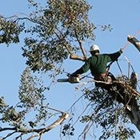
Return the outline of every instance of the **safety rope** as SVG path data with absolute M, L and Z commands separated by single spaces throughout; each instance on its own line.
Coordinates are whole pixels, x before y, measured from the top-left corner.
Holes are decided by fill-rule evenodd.
M 106 67 L 108 72 L 111 66 L 115 61 L 111 61 L 113 62 L 110 62 L 108 66 Z M 116 60 L 117 64 L 122 75 L 123 75 L 122 69 L 121 68 L 118 62 L 118 60 Z M 124 45 L 123 50 L 127 48 L 130 43 L 128 40 L 127 43 Z M 140 30 L 139 30 L 135 33 L 134 37 L 136 37 L 140 32 Z M 130 63 L 131 69 L 132 67 L 133 72 L 135 72 L 133 67 Z
M 123 73 L 121 68 L 118 62 L 118 59 L 116 62 L 120 71 L 123 77 Z
M 124 50 L 125 49 L 129 46 L 130 42 L 128 40 L 127 42 L 122 49 Z M 120 71 L 123 77 L 123 73 L 121 68 L 118 62 L 118 60 L 116 61 Z M 135 33 L 134 37 L 138 36 L 139 33 L 140 35 L 140 30 L 139 30 Z M 130 63 L 126 57 L 125 58 L 130 65 L 133 71 L 134 72 L 135 72 L 133 67 Z
M 111 66 L 115 61 L 110 62 L 107 66 L 106 69 L 108 71 L 109 71 Z

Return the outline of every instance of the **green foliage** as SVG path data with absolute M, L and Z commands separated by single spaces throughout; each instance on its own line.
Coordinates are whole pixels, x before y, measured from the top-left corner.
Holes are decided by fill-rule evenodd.
M 12 134 L 19 132 L 20 135 L 18 136 L 21 137 L 28 132 L 29 133 L 33 131 L 32 129 L 40 129 L 40 127 L 46 126 L 46 120 L 49 120 L 53 114 L 49 112 L 48 111 L 48 103 L 43 102 L 46 100 L 46 99 L 44 95 L 44 91 L 46 90 L 46 87 L 44 87 L 41 79 L 36 76 L 33 76 L 29 68 L 26 68 L 23 73 L 21 77 L 21 84 L 19 88 L 19 101 L 16 105 L 12 106 L 6 104 L 3 97 L 0 98 L 0 111 L 1 115 L 0 116 L 0 120 L 1 124 L 3 124 L 7 123 L 8 126 L 7 130 L 9 130 L 13 131 Z M 6 131 L 5 130 L 5 128 L 2 128 L 1 126 L 0 132 Z M 11 135 L 7 135 L 5 138 L 9 137 Z M 38 130 L 34 131 L 36 132 Z M 32 117 L 27 117 L 30 116 Z
M 18 105 L 18 107 L 22 108 L 26 113 L 30 112 L 30 110 L 32 110 L 34 115 L 34 120 L 28 122 L 31 127 L 36 127 L 38 123 L 41 123 L 41 125 L 45 125 L 44 124 L 47 118 L 52 114 L 47 111 L 48 106 L 48 102 L 47 104 L 44 102 L 46 99 L 43 93 L 46 89 L 46 87 L 44 87 L 41 79 L 35 76 L 36 77 L 31 76 L 31 72 L 30 71 L 28 67 L 23 73 L 21 80 L 21 84 L 19 92 L 19 96 L 20 102 Z
M 69 124 L 65 124 L 63 127 L 62 132 L 63 136 L 70 135 L 68 136 L 73 136 L 74 134 L 74 130 L 76 129 L 72 126 L 71 126 L 70 122 Z
M 44 99 L 45 101 L 45 98 L 43 94 L 42 94 L 45 90 L 46 89 L 41 82 L 40 79 L 39 80 L 36 76 L 35 78 L 31 76 L 31 74 L 29 68 L 26 68 L 21 78 L 21 85 L 19 91 L 19 98 L 22 104 L 22 109 L 23 107 L 28 108 L 33 108 L 37 105 L 42 105 L 43 101 Z
M 22 25 L 18 25 L 16 22 L 16 21 L 11 20 L 7 20 L 4 18 L 0 16 L 0 43 L 6 43 L 8 45 L 11 43 L 18 43 L 19 41 L 19 35 L 23 29 L 24 29 Z
M 0 98 L 0 120 L 1 124 L 7 124 L 9 128 L 5 130 L 12 130 L 13 132 L 7 135 L 4 139 L 17 132 L 21 133 L 16 138 L 18 139 L 23 135 L 34 131 L 38 133 L 41 126 L 45 126 L 49 118 L 50 118 L 55 114 L 48 112 L 48 103 L 43 102 L 46 100 L 44 93 L 46 89 L 41 79 L 36 76 L 33 76 L 32 70 L 33 72 L 38 71 L 44 71 L 46 72 L 51 71 L 58 75 L 61 71 L 61 66 L 68 57 L 71 52 L 77 52 L 82 42 L 86 42 L 88 40 L 94 40 L 95 37 L 93 32 L 95 28 L 94 24 L 89 21 L 88 17 L 88 13 L 91 7 L 85 0 L 47 0 L 46 5 L 41 6 L 33 0 L 28 0 L 30 7 L 36 9 L 28 17 L 22 18 L 18 18 L 15 20 L 7 20 L 6 18 L 0 17 L 0 43 L 5 43 L 8 45 L 11 43 L 18 43 L 20 33 L 24 30 L 26 37 L 24 40 L 25 44 L 22 48 L 23 52 L 23 57 L 27 58 L 26 64 L 30 67 L 25 69 L 21 77 L 21 83 L 19 89 L 19 102 L 15 105 L 7 105 L 4 100 L 4 96 Z M 73 116 L 76 115 L 72 112 L 73 114 L 68 123 L 63 126 L 62 132 L 63 136 L 73 136 L 75 131 L 75 125 L 79 120 L 80 124 L 85 125 L 85 130 L 80 134 L 86 136 L 94 122 L 98 128 L 100 126 L 102 133 L 99 139 L 104 140 L 115 136 L 116 140 L 119 139 L 127 140 L 129 138 L 134 138 L 135 132 L 129 128 L 125 127 L 124 124 L 128 124 L 129 122 L 127 118 L 121 105 L 118 105 L 114 100 L 107 92 L 107 91 L 99 88 L 92 90 L 87 88 L 82 90 L 84 99 L 88 104 L 83 111 L 80 116 L 76 116 L 77 118 L 76 122 L 73 122 Z M 111 31 L 112 29 L 110 25 L 100 26 L 103 31 L 107 30 Z M 26 24 L 19 24 L 18 20 L 25 22 L 26 20 L 31 23 L 30 26 L 26 27 Z M 4 132 L 5 128 L 0 128 L 0 132 Z M 30 118 L 27 116 L 32 116 Z
M 46 71 L 50 70 L 54 68 L 58 69 L 60 65 L 69 55 L 69 51 L 72 51 L 76 49 L 75 44 L 77 44 L 77 40 L 85 41 L 85 39 L 94 39 L 93 31 L 94 27 L 94 25 L 88 21 L 88 11 L 89 11 L 91 7 L 85 2 L 87 1 L 79 0 L 70 1 L 64 0 L 57 0 L 59 1 L 53 0 L 48 0 L 47 2 L 47 6 L 42 8 L 41 6 L 41 8 L 36 4 L 32 1 L 29 2 L 33 5 L 36 5 L 35 8 L 38 9 L 31 13 L 30 17 L 30 21 L 34 23 L 32 27 L 28 29 L 25 30 L 26 33 L 30 33 L 33 37 L 27 37 L 25 40 L 25 47 L 23 47 L 23 56 L 27 58 L 27 64 L 31 67 L 33 71 L 37 71 L 41 70 Z
M 84 129 L 79 135 L 79 139 L 86 139 L 86 136 L 90 134 L 90 133 L 94 135 L 92 131 L 92 127 L 94 129 L 96 128 L 94 127 L 99 128 L 102 133 L 99 135 L 98 136 L 99 140 L 104 140 L 112 138 L 114 138 L 117 140 L 124 139 L 122 140 L 127 140 L 130 138 L 135 138 L 135 131 L 129 127 L 127 128 L 126 124 L 129 124 L 130 122 L 127 116 L 124 112 L 124 109 L 121 104 L 119 104 L 115 101 L 114 101 L 113 97 L 108 94 L 108 91 L 101 88 L 96 88 L 92 90 L 91 90 L 88 88 L 84 88 L 83 91 L 84 95 L 84 99 L 88 101 L 88 103 L 87 105 L 80 114 L 81 115 L 76 117 L 77 119 L 78 120 L 74 121 L 74 116 L 75 116 L 74 112 L 72 112 L 73 114 L 69 120 L 68 123 L 69 124 L 65 124 L 62 130 L 62 134 L 65 136 L 72 136 L 76 133 L 76 128 L 74 126 L 77 124 L 78 125 L 85 125 Z M 69 135 L 71 131 L 73 135 Z M 71 129 L 74 128 L 75 128 L 75 129 Z M 91 133 L 90 131 L 91 129 Z
M 130 129 L 131 128 L 125 128 L 122 126 L 118 128 L 118 130 L 115 135 L 116 139 L 121 140 L 119 139 L 128 140 L 128 138 L 131 136 L 134 140 L 135 138 L 135 131 Z

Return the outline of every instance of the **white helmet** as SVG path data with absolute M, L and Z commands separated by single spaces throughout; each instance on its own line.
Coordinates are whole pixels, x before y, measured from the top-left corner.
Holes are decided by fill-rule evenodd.
M 90 48 L 90 51 L 96 51 L 96 50 L 100 51 L 99 47 L 97 46 L 99 45 L 94 45 L 96 44 L 92 45 Z

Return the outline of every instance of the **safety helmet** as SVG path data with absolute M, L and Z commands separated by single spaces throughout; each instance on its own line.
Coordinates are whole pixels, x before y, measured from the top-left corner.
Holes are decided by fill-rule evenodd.
M 92 51 L 96 51 L 96 50 L 100 51 L 99 47 L 97 47 L 99 46 L 95 44 L 91 46 L 90 49 L 90 53 Z

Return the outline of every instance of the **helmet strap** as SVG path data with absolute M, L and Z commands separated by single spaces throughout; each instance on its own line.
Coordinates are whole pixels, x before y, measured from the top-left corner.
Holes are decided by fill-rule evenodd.
M 98 55 L 100 53 L 99 50 L 97 50 L 89 52 L 93 55 Z

